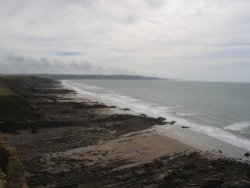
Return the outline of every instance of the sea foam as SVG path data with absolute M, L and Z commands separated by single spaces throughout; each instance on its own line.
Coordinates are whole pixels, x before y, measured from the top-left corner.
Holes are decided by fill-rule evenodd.
M 68 88 L 75 90 L 79 94 L 84 97 L 96 100 L 105 103 L 109 105 L 114 105 L 121 108 L 128 108 L 138 114 L 142 113 L 154 117 L 158 117 L 160 116 L 165 118 L 169 121 L 173 120 L 177 122 L 174 126 L 181 128 L 182 126 L 189 127 L 189 131 L 190 130 L 204 134 L 211 137 L 244 149 L 250 150 L 250 140 L 235 134 L 222 128 L 207 125 L 203 125 L 192 122 L 182 117 L 174 115 L 170 110 L 169 112 L 170 107 L 158 106 L 136 98 L 109 91 L 103 90 L 103 93 L 95 93 L 95 87 L 92 87 L 86 84 L 78 84 L 71 81 L 63 81 L 63 85 Z M 248 123 L 240 125 L 241 126 L 233 124 L 227 127 L 227 129 L 233 130 L 239 129 L 239 127 L 244 128 L 248 126 L 249 121 Z M 166 132 L 167 130 L 167 126 L 171 125 L 165 125 L 161 127 L 164 129 L 164 126 L 166 126 Z
M 245 129 L 250 127 L 250 121 L 246 121 L 242 122 L 234 123 L 224 127 L 224 129 L 226 129 L 234 131 L 241 131 Z

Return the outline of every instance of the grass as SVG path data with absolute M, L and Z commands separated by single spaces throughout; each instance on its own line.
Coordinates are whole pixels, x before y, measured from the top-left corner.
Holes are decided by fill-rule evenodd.
M 4 86 L 1 86 L 0 84 L 0 97 L 14 95 L 16 94 L 9 89 Z
M 33 111 L 35 110 L 21 98 L 21 97 L 6 86 L 0 82 L 0 122 L 23 122 L 37 120 L 39 117 L 39 115 Z

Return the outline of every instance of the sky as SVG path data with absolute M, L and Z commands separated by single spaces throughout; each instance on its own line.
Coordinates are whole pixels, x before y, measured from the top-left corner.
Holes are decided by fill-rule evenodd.
M 243 82 L 250 82 L 250 0 L 244 0 L 45 0 L 41 1 L 29 0 L 0 0 L 0 73 L 53 73 L 76 74 L 126 74 L 156 76 L 175 79 L 218 81 Z

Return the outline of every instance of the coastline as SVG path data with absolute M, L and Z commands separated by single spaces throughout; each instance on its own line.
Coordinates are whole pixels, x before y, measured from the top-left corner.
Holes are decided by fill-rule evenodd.
M 155 118 L 142 115 L 134 115 L 124 109 L 115 114 L 117 108 L 84 98 L 79 98 L 75 91 L 63 88 L 60 84 L 52 82 L 51 83 L 39 84 L 31 90 L 25 89 L 20 93 L 26 102 L 32 105 L 42 115 L 43 119 L 37 122 L 16 123 L 9 132 L 3 133 L 8 140 L 18 151 L 27 174 L 28 186 L 33 187 L 58 187 L 62 186 L 73 187 L 216 187 L 220 186 L 229 187 L 249 187 L 250 183 L 249 178 L 250 165 L 230 159 L 217 159 L 209 153 L 204 153 L 186 145 L 171 137 L 163 136 L 155 129 L 155 125 L 163 126 L 166 122 L 162 117 Z
M 108 105 L 114 106 L 118 107 L 113 109 L 113 113 L 124 113 L 123 108 L 130 110 L 125 112 L 127 113 L 135 115 L 145 114 L 150 117 L 157 117 L 159 116 L 165 118 L 169 121 L 177 122 L 172 126 L 159 126 L 155 125 L 154 127 L 156 132 L 158 133 L 179 141 L 180 142 L 188 145 L 198 150 L 211 153 L 217 157 L 221 157 L 232 158 L 241 161 L 245 162 L 250 163 L 250 160 L 243 155 L 250 151 L 250 141 L 243 138 L 239 138 L 227 131 L 220 128 L 201 125 L 197 126 L 193 123 L 179 117 L 172 116 L 172 115 L 164 111 L 156 110 L 144 101 L 137 101 L 138 99 L 127 96 L 121 95 L 117 93 L 109 93 L 110 96 L 114 95 L 113 99 L 107 96 L 99 95 L 95 93 L 95 89 L 101 89 L 97 87 L 90 85 L 84 85 L 84 87 L 80 87 L 70 80 L 61 80 L 62 85 L 66 88 L 76 91 L 77 97 L 82 98 L 82 97 L 102 103 L 103 102 Z M 117 99 L 120 95 L 122 98 Z M 93 91 L 88 89 L 92 89 L 93 87 Z M 132 103 L 129 101 L 132 100 Z M 79 84 L 78 82 L 75 83 Z

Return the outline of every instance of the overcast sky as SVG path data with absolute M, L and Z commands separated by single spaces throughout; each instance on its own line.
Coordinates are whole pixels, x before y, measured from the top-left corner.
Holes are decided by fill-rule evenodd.
M 30 0 L 0 0 L 0 72 L 7 73 L 63 73 L 132 74 L 153 75 L 179 79 L 250 82 L 250 0 L 44 0 L 40 1 Z

